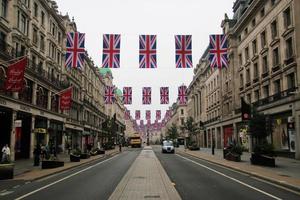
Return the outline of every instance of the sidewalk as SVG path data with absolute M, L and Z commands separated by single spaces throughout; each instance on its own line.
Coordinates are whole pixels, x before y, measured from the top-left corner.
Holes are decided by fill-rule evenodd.
M 42 178 L 50 175 L 70 169 L 79 166 L 96 160 L 109 155 L 113 155 L 118 153 L 119 151 L 118 149 L 114 149 L 112 150 L 108 150 L 104 152 L 106 153 L 102 155 L 92 156 L 88 159 L 83 159 L 82 158 L 80 162 L 70 162 L 69 155 L 65 154 L 62 154 L 58 155 L 59 160 L 64 161 L 64 165 L 65 166 L 51 169 L 41 169 L 41 166 L 33 166 L 33 159 L 21 160 L 15 162 L 14 175 L 14 180 L 21 180 L 30 181 Z
M 151 147 L 145 147 L 137 158 L 132 165 L 116 188 L 112 195 L 110 196 L 109 200 L 120 200 L 118 199 L 126 200 L 155 199 L 174 200 L 181 199 L 178 193 L 154 153 Z
M 223 159 L 223 151 L 219 149 L 215 149 L 215 155 L 212 155 L 211 149 L 201 148 L 200 151 L 192 151 L 185 149 L 181 146 L 182 147 L 176 149 L 177 153 L 186 153 L 192 156 L 220 165 L 257 177 L 286 187 L 295 190 L 300 191 L 300 161 L 298 160 L 280 157 L 276 157 L 276 168 L 255 165 L 251 165 L 250 161 L 251 153 L 244 152 L 241 158 L 241 162 L 226 161 L 228 160 Z

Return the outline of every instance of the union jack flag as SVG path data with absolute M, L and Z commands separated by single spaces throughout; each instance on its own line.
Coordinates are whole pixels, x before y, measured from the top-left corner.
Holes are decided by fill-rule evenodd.
M 156 110 L 156 120 L 160 120 L 161 118 L 161 110 Z
M 115 87 L 113 86 L 105 86 L 105 104 L 112 104 L 114 100 Z
M 103 37 L 103 48 L 102 67 L 105 68 L 119 68 L 120 66 L 120 50 L 121 36 L 118 34 L 104 34 Z
M 142 103 L 145 104 L 151 104 L 151 87 L 143 87 L 143 96 Z
M 136 110 L 135 113 L 135 118 L 136 120 L 140 120 L 140 110 Z
M 140 47 L 139 54 L 140 52 L 139 59 L 139 68 L 157 68 L 156 55 L 156 35 L 140 35 L 139 38 L 139 49 Z
M 66 51 L 66 55 L 65 66 L 67 69 L 76 68 L 82 70 L 84 66 L 85 50 L 84 44 L 85 42 L 85 35 L 84 33 L 74 32 L 70 32 L 68 33 L 67 34 Z
M 125 110 L 125 120 L 129 120 L 131 118 L 130 115 L 130 110 Z
M 167 87 L 161 87 L 160 90 L 160 103 L 163 104 L 169 104 L 169 88 Z
M 180 86 L 178 88 L 178 96 L 179 104 L 182 105 L 186 105 L 187 103 L 187 87 L 184 85 Z
M 167 120 L 171 118 L 172 114 L 172 110 L 166 110 L 165 119 L 167 119 Z
M 175 35 L 176 56 L 176 68 L 191 68 L 193 67 L 192 60 L 192 36 L 190 35 Z
M 210 66 L 213 68 L 218 67 L 216 68 L 228 67 L 228 56 L 227 52 L 228 48 L 227 39 L 225 35 L 210 35 L 209 55 Z
M 126 104 L 132 104 L 132 87 L 124 87 L 123 90 L 123 103 Z
M 140 120 L 140 127 L 143 128 L 144 128 L 144 120 Z
M 151 120 L 151 111 L 150 110 L 146 110 L 146 120 Z

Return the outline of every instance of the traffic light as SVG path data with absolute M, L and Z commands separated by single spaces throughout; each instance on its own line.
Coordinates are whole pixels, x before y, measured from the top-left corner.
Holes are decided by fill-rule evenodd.
M 245 99 L 241 98 L 241 109 L 242 117 L 242 121 L 250 120 L 251 116 L 251 105 L 247 104 L 244 100 Z

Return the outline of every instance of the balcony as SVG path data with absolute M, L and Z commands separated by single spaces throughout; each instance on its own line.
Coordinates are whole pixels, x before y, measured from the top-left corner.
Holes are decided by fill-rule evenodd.
M 285 60 L 284 61 L 285 65 L 289 65 L 295 62 L 295 56 L 292 56 L 290 57 Z
M 6 41 L 2 40 L 0 40 L 0 57 L 4 59 L 5 60 L 9 60 L 15 57 L 14 52 L 15 54 L 15 49 L 13 47 L 6 43 Z
M 263 99 L 261 99 L 253 103 L 254 106 L 263 106 L 280 100 L 288 97 L 294 95 L 293 92 L 295 92 L 297 88 L 296 87 L 292 87 L 294 88 L 291 88 L 287 90 L 277 93 L 271 96 L 267 97 Z
M 266 78 L 269 74 L 269 73 L 270 72 L 266 71 L 262 73 L 262 78 Z
M 272 73 L 276 72 L 276 71 L 280 70 L 280 65 L 278 63 L 276 66 L 272 67 Z

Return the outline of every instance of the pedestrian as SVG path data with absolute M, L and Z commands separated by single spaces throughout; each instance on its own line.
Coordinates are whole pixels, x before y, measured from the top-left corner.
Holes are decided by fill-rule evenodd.
M 42 150 L 41 147 L 42 146 L 38 144 L 34 150 L 33 154 L 34 152 L 34 166 L 39 166 L 40 162 L 40 158 Z
M 2 160 L 1 161 L 5 163 L 6 162 L 10 162 L 10 147 L 9 149 L 8 144 L 6 144 L 2 149 Z
M 119 152 L 122 152 L 122 145 L 123 144 L 119 143 Z

